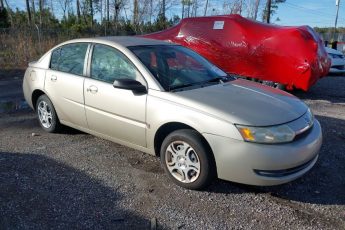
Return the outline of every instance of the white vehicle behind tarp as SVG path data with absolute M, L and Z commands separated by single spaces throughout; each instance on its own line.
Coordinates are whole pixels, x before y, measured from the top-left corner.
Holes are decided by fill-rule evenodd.
M 325 46 L 326 51 L 331 59 L 331 67 L 329 73 L 345 73 L 345 61 L 344 54 L 341 52 L 337 50 L 326 47 Z

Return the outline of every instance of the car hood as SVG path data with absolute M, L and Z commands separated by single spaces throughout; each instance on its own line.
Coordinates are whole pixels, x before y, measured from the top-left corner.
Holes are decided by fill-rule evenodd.
M 331 54 L 342 55 L 344 54 L 340 52 L 340 51 L 326 47 L 325 48 L 327 53 Z
M 300 100 L 294 96 L 283 91 L 249 81 L 238 79 L 222 84 L 178 92 L 173 93 L 179 98 L 172 99 L 176 102 L 219 118 L 235 124 L 258 126 L 268 126 L 286 123 L 296 119 L 303 115 L 307 111 L 308 107 Z

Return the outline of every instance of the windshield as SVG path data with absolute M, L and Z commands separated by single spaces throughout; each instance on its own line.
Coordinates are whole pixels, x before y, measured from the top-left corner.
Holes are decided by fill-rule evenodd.
M 153 46 L 138 46 L 128 47 L 142 62 L 153 75 L 160 83 L 165 90 L 168 91 L 194 86 L 204 86 L 207 84 L 214 84 L 220 82 L 220 80 L 226 80 L 227 74 L 190 49 L 181 46 L 169 45 L 155 45 Z

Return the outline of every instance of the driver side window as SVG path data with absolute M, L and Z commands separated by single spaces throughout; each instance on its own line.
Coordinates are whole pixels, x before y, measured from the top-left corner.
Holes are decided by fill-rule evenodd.
M 99 80 L 104 81 L 111 84 L 117 79 L 130 79 L 137 80 L 141 82 L 143 81 L 141 78 L 140 74 L 136 68 L 126 56 L 119 51 L 111 47 L 104 45 L 96 44 L 93 49 L 91 64 L 91 78 Z

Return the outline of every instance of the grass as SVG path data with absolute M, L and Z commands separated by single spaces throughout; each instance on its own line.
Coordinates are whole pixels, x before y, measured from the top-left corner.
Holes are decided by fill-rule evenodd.
M 0 33 L 0 70 L 23 69 L 27 67 L 29 62 L 39 59 L 43 54 L 56 45 L 70 38 L 66 36 L 46 35 L 41 37 L 41 41 L 39 42 L 37 34 L 32 33 L 27 31 L 22 32 L 20 31 L 8 31 Z

